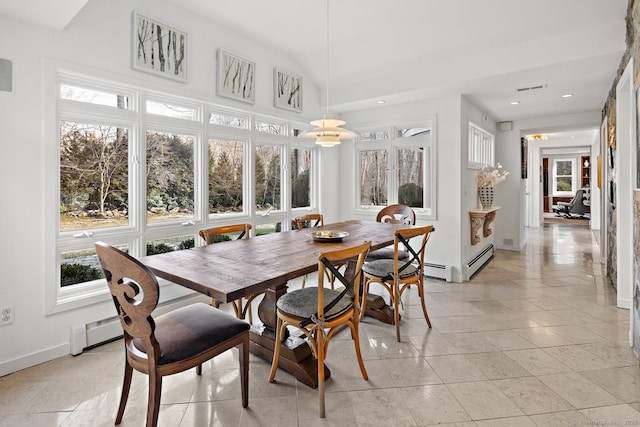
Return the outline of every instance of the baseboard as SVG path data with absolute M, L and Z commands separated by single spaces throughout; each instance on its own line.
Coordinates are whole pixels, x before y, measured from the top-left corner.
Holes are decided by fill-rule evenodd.
M 40 350 L 36 352 L 21 356 L 17 358 L 5 361 L 0 363 L 0 377 L 30 367 L 70 354 L 70 342 L 65 342 L 55 346 Z

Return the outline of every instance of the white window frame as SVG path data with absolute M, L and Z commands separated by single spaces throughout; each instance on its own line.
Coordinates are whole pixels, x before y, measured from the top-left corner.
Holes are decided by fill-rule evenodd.
M 553 158 L 552 175 L 552 186 L 553 191 L 552 193 L 554 197 L 573 197 L 577 191 L 578 185 L 578 179 L 576 160 L 575 158 Z M 572 176 L 571 174 L 572 182 L 572 189 L 569 191 L 557 191 L 557 162 L 570 162 L 571 166 Z
M 486 166 L 495 166 L 495 135 L 472 122 L 468 121 L 468 163 L 467 167 L 470 169 L 481 169 Z
M 428 116 L 423 119 L 418 119 L 405 122 L 389 123 L 385 126 L 359 128 L 356 133 L 374 133 L 381 134 L 386 128 L 391 130 L 387 133 L 389 139 L 379 139 L 364 141 L 357 140 L 355 144 L 354 168 L 355 172 L 355 213 L 362 213 L 369 212 L 373 209 L 379 210 L 382 206 L 361 205 L 360 157 L 361 151 L 374 150 L 388 150 L 389 156 L 389 162 L 387 182 L 387 205 L 398 203 L 398 148 L 414 148 L 423 147 L 429 150 L 429 159 L 425 159 L 425 170 L 423 188 L 424 194 L 429 193 L 430 207 L 412 208 L 420 219 L 433 220 L 437 219 L 437 140 L 437 121 L 435 116 Z M 402 138 L 398 136 L 399 130 L 410 128 L 429 128 L 431 132 L 427 135 Z
M 319 161 L 318 148 L 298 137 L 290 136 L 290 129 L 310 130 L 309 125 L 216 105 L 208 102 L 140 87 L 139 82 L 123 77 L 47 59 L 45 77 L 45 163 L 44 167 L 46 207 L 45 224 L 44 274 L 46 283 L 44 309 L 46 315 L 67 311 L 110 300 L 109 291 L 103 279 L 60 288 L 60 253 L 93 247 L 93 242 L 100 240 L 113 245 L 127 244 L 131 256 L 138 257 L 145 254 L 147 242 L 177 236 L 194 236 L 197 247 L 203 245 L 196 233 L 203 228 L 241 222 L 256 224 L 270 222 L 282 222 L 284 230 L 288 229 L 291 220 L 302 211 L 318 212 L 318 181 Z M 61 120 L 95 123 L 104 122 L 129 129 L 129 226 L 86 230 L 88 233 L 60 232 L 59 125 Z M 146 164 L 146 130 L 190 135 L 194 137 L 194 219 L 189 221 L 146 223 L 146 183 L 144 179 Z M 230 215 L 208 213 L 208 141 L 209 137 L 234 139 L 245 141 L 243 176 L 243 213 Z M 281 209 L 266 216 L 256 215 L 254 195 L 254 160 L 255 144 L 278 145 L 281 151 Z M 292 146 L 312 150 L 311 191 L 311 206 L 292 211 L 290 181 L 288 170 L 289 154 Z M 128 110 L 59 98 L 60 83 L 126 95 L 128 99 Z M 145 113 L 146 99 L 196 108 L 198 120 L 193 120 L 161 116 Z M 247 129 L 208 123 L 211 112 L 234 115 L 248 120 Z M 160 279 L 162 302 L 194 292 Z M 283 135 L 277 135 L 256 131 L 254 127 L 255 118 L 283 126 Z

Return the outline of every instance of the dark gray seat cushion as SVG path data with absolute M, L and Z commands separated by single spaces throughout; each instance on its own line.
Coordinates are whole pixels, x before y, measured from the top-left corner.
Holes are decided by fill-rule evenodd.
M 379 277 L 384 277 L 392 275 L 394 272 L 394 259 L 382 259 L 369 262 L 365 262 L 363 266 L 363 272 Z M 416 274 L 418 270 L 416 266 L 412 264 L 400 272 L 400 277 L 405 278 Z M 401 261 L 399 264 L 399 269 L 404 265 Z
M 155 336 L 159 344 L 161 353 L 159 364 L 167 364 L 186 359 L 199 354 L 212 347 L 236 336 L 244 331 L 248 331 L 250 327 L 248 323 L 220 310 L 203 303 L 198 303 L 183 307 L 154 318 L 156 327 Z M 133 343 L 138 350 L 145 352 L 144 345 L 140 339 L 134 338 Z
M 366 261 L 370 261 L 382 259 L 394 259 L 394 252 L 393 248 L 383 248 L 370 252 L 367 256 Z M 398 254 L 399 259 L 408 259 L 410 255 L 408 251 L 400 250 L 399 249 Z
M 293 316 L 305 319 L 317 313 L 318 305 L 318 287 L 307 287 L 286 293 L 277 300 L 277 308 L 283 312 Z M 353 306 L 352 298 L 347 294 L 340 299 L 338 303 L 325 314 L 325 320 L 329 320 L 342 314 Z M 341 292 L 324 287 L 324 304 L 325 306 L 339 296 Z

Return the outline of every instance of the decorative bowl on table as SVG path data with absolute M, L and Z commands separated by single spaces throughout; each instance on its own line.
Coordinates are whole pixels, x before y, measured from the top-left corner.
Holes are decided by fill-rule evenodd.
M 349 233 L 345 231 L 327 230 L 319 230 L 306 234 L 311 237 L 312 237 L 314 241 L 327 243 L 334 242 L 339 242 L 349 235 Z

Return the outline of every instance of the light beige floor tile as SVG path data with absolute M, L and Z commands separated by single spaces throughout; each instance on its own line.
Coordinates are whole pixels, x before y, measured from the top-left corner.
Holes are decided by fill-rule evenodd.
M 538 427 L 556 427 L 589 425 L 590 419 L 578 411 L 573 410 L 569 411 L 552 413 L 529 416 L 530 418 Z
M 533 348 L 536 346 L 511 330 L 504 330 L 502 331 L 479 332 L 478 335 L 481 339 L 485 339 L 501 350 L 517 350 L 522 349 Z
M 396 387 L 402 387 L 435 384 L 441 384 L 442 381 L 423 357 L 417 358 L 393 359 L 385 359 L 383 363 L 387 371 L 393 380 Z
M 554 333 L 546 327 L 533 327 L 535 328 L 514 329 L 513 331 L 528 341 L 539 347 L 545 347 L 567 345 L 573 344 L 571 341 Z
M 535 427 L 535 425 L 526 415 L 521 417 L 516 417 L 500 418 L 488 420 L 483 420 L 475 422 L 480 427 Z
M 374 339 L 369 339 L 370 343 L 374 346 L 376 352 L 380 359 L 412 358 L 419 357 L 420 353 L 416 347 L 412 343 L 409 337 L 404 337 L 402 342 L 397 342 L 394 332 L 394 336 L 376 338 Z
M 64 422 L 72 412 L 52 412 L 28 414 L 15 414 L 3 416 L 0 420 L 0 427 L 39 427 L 62 426 Z M 110 420 L 111 426 L 114 420 Z
M 376 427 L 383 425 L 412 426 L 417 424 L 411 415 L 409 409 L 399 389 L 394 388 L 392 389 L 387 389 L 356 391 L 349 392 L 353 406 L 358 426 L 367 426 Z
M 479 382 L 448 384 L 447 386 L 452 393 L 471 417 L 475 420 L 516 416 L 520 416 L 525 415 L 494 385 L 488 381 L 480 381 Z
M 486 353 L 477 353 L 464 355 L 468 360 L 489 379 L 499 379 L 517 377 L 530 376 L 531 374 L 519 364 L 501 352 L 488 352 Z
M 603 322 L 593 323 L 586 325 L 590 331 L 601 336 L 607 340 L 615 342 L 618 341 L 622 341 L 628 338 L 629 332 L 629 327 L 628 322 L 624 322 L 624 325 L 614 324 Z
M 284 427 L 290 427 L 298 426 L 297 411 L 293 409 L 297 407 L 297 400 L 295 396 L 280 396 L 276 397 L 268 397 L 254 398 L 249 400 L 249 407 L 241 411 L 238 425 L 247 426 L 255 426 L 276 425 Z
M 634 366 L 638 366 L 638 360 L 629 345 L 628 341 L 619 341 L 614 343 L 606 342 L 602 342 L 582 345 L 582 348 L 600 358 L 609 361 L 614 367 Z
M 622 402 L 612 395 L 588 380 L 577 373 L 559 374 L 549 375 L 538 377 L 542 382 L 578 409 L 609 405 L 614 405 Z
M 480 381 L 485 380 L 488 378 L 478 369 L 463 355 L 451 355 L 447 356 L 430 356 L 425 358 L 429 364 L 444 383 L 466 382 L 473 381 Z
M 348 426 L 357 427 L 357 423 L 350 396 L 348 392 L 328 393 L 325 394 L 325 408 L 326 418 L 323 419 L 319 417 L 319 402 L 316 389 L 316 397 L 305 399 L 298 399 L 297 413 L 298 421 L 297 425 L 310 427 L 331 425 Z M 291 407 L 289 410 L 293 412 Z
M 623 405 L 606 406 L 595 408 L 584 409 L 580 411 L 582 413 L 593 421 L 608 425 L 636 425 L 640 424 L 640 412 L 628 405 L 622 404 Z
M 581 375 L 619 399 L 623 402 L 627 403 L 640 402 L 640 369 L 634 366 L 630 367 L 603 369 L 581 372 Z
M 548 327 L 549 330 L 556 334 L 569 340 L 573 344 L 579 344 L 600 342 L 604 341 L 602 337 L 598 335 L 588 331 L 587 328 L 577 325 L 563 325 L 561 326 L 552 326 Z
M 522 350 L 516 350 L 504 352 L 506 355 L 515 361 L 532 375 L 544 375 L 571 371 L 571 369 L 553 357 L 546 353 L 541 349 L 526 349 Z
M 573 407 L 565 400 L 535 377 L 525 377 L 499 380 L 493 382 L 499 389 L 527 415 L 561 411 L 573 409 Z
M 215 427 L 222 427 L 230 425 L 239 425 L 240 421 L 241 415 L 245 411 L 250 413 L 253 409 L 251 406 L 251 399 L 249 408 L 242 408 L 241 400 L 230 400 L 215 402 L 198 402 L 189 404 L 179 425 L 181 427 L 197 427 L 205 425 Z
M 560 361 L 573 370 L 578 371 L 601 369 L 611 367 L 611 365 L 608 361 L 598 358 L 581 347 L 573 345 L 574 346 L 564 346 L 543 348 L 544 351 Z
M 418 425 L 427 425 L 469 421 L 471 418 L 450 392 L 445 385 L 425 385 L 427 386 L 407 387 L 403 387 L 399 389 L 402 397 L 408 407 L 411 414 Z
M 458 350 L 462 353 L 473 353 L 497 351 L 498 349 L 496 346 L 482 336 L 483 332 L 473 332 L 467 333 L 449 334 L 445 335 L 446 339 L 453 343 Z
M 434 355 L 455 354 L 460 353 L 460 350 L 455 347 L 446 337 L 446 335 L 442 334 L 434 329 L 432 329 L 422 336 L 410 336 L 409 341 L 411 342 L 421 355 L 426 356 Z
M 395 387 L 395 384 L 389 371 L 388 371 L 384 360 L 369 360 L 365 362 L 365 366 L 369 379 L 364 381 L 357 362 L 335 366 L 332 370 L 332 379 L 335 381 L 342 381 L 344 390 L 363 390 L 389 388 Z M 298 392 L 300 396 L 306 391 L 304 386 L 298 385 Z

